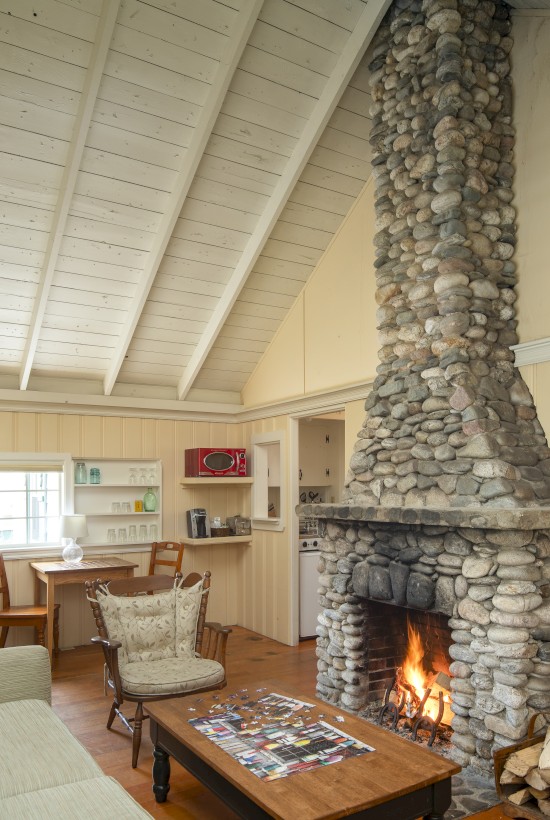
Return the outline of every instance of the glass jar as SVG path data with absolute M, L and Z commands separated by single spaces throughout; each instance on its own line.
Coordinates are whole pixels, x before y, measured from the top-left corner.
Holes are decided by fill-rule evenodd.
M 77 462 L 75 466 L 75 484 L 87 484 L 87 471 L 86 466 L 84 462 Z
M 90 471 L 90 484 L 100 484 L 100 469 L 98 468 L 91 468 Z
M 154 512 L 156 509 L 157 497 L 150 486 L 144 496 L 143 503 L 145 513 L 146 512 Z

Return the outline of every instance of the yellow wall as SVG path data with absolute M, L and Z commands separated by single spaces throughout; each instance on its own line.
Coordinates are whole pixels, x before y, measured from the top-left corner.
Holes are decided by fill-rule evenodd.
M 368 381 L 374 377 L 378 351 L 375 311 L 374 247 L 372 242 L 374 224 L 373 183 L 370 179 L 350 213 L 339 230 L 293 308 L 243 390 L 243 403 L 248 407 L 259 406 L 308 394 Z
M 162 516 L 164 537 L 186 540 L 186 509 L 197 506 L 205 507 L 210 515 L 250 514 L 250 489 L 220 486 L 183 490 L 180 484 L 184 474 L 184 449 L 195 446 L 249 446 L 247 436 L 265 429 L 265 425 L 286 424 L 284 419 L 244 426 L 180 421 L 30 412 L 0 412 L 0 452 L 61 452 L 86 458 L 142 458 L 161 459 L 163 469 Z M 239 624 L 288 643 L 291 639 L 289 593 L 290 579 L 288 539 L 284 533 L 267 541 L 262 534 L 255 536 L 253 545 L 240 544 L 187 546 L 184 557 L 184 572 L 212 570 L 212 582 L 208 618 L 227 624 Z M 94 630 L 82 590 L 70 586 L 59 590 L 58 599 L 62 604 L 61 647 L 87 643 Z M 33 601 L 33 575 L 27 559 L 7 561 L 7 569 L 13 605 Z M 124 555 L 140 564 L 140 573 L 145 574 L 148 564 L 148 553 L 132 553 L 129 547 Z M 24 629 L 19 629 L 7 639 L 22 644 L 31 639 Z
M 518 241 L 515 259 L 518 272 L 519 335 L 522 342 L 550 337 L 550 325 L 548 320 L 550 293 L 549 265 L 548 258 L 550 157 L 548 149 L 550 141 L 550 18 L 548 14 L 533 12 L 527 15 L 515 15 L 513 29 L 514 45 L 512 53 L 512 76 L 514 88 L 514 120 L 517 128 L 515 198 L 518 217 Z

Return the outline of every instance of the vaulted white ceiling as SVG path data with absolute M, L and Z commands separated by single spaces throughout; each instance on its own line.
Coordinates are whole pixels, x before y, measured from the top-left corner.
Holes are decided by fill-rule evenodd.
M 46 399 L 117 406 L 131 401 L 150 405 L 239 407 L 241 390 L 369 176 L 369 94 L 365 52 L 391 0 L 0 0 L 0 400 Z M 515 7 L 542 7 L 550 0 L 517 0 Z
M 364 53 L 390 0 L 57 0 L 0 0 L 0 197 L 2 205 L 0 248 L 0 399 L 39 394 L 146 398 L 189 403 L 210 402 L 237 405 L 244 385 L 369 176 L 369 96 Z

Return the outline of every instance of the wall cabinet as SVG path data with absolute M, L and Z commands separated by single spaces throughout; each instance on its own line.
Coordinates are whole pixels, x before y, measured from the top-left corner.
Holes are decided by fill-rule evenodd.
M 148 544 L 162 539 L 161 493 L 162 485 L 162 463 L 157 460 L 117 460 L 74 458 L 73 463 L 73 505 L 75 513 L 86 515 L 89 536 L 78 541 L 82 545 L 103 545 Z M 155 511 L 149 512 L 136 510 L 136 502 L 143 504 L 144 496 L 150 486 L 156 497 Z M 86 483 L 78 483 L 74 480 L 77 465 L 84 461 L 87 477 Z M 100 470 L 100 483 L 90 483 L 91 468 Z
M 337 467 L 337 449 L 334 435 L 326 422 L 318 422 L 314 420 L 300 424 L 299 441 L 299 455 L 300 469 L 299 482 L 302 487 L 319 487 L 332 485 Z

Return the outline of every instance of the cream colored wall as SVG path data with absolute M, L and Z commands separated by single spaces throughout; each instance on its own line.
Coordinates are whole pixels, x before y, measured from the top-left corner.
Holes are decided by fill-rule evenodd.
M 86 458 L 161 458 L 163 467 L 162 516 L 164 537 L 185 540 L 186 528 L 185 511 L 190 507 L 205 506 L 210 515 L 249 514 L 250 490 L 224 486 L 184 490 L 180 485 L 184 472 L 184 449 L 195 446 L 246 446 L 246 436 L 256 431 L 257 424 L 245 430 L 242 425 L 215 424 L 169 420 L 16 412 L 0 412 L 0 452 L 61 452 Z M 251 546 L 240 544 L 187 546 L 184 557 L 184 572 L 212 570 L 212 586 L 208 618 L 227 624 L 238 624 L 261 632 L 282 641 L 289 642 L 289 572 L 285 536 L 281 534 L 272 547 L 260 533 Z M 81 589 L 69 586 L 58 590 L 58 599 L 62 605 L 61 630 L 61 646 L 86 644 L 95 630 Z M 28 560 L 7 561 L 7 569 L 13 605 L 33 601 L 33 574 Z M 140 572 L 144 575 L 148 566 L 148 554 L 129 552 L 119 553 L 140 564 Z M 31 638 L 25 629 L 19 629 L 7 640 L 26 644 Z M 274 420 L 266 424 L 279 424 L 280 420 Z
M 548 251 L 550 160 L 548 149 L 550 141 L 550 16 L 547 12 L 532 12 L 527 15 L 515 14 L 513 28 L 512 75 L 514 91 L 514 120 L 516 124 L 517 138 L 515 157 L 516 172 L 515 185 L 515 204 L 518 215 L 518 240 L 515 259 L 518 272 L 518 309 L 520 342 L 525 342 L 550 337 L 550 326 L 548 319 L 550 296 L 549 258 Z
M 369 180 L 350 213 L 339 230 L 290 313 L 243 390 L 243 402 L 246 407 L 259 406 L 337 387 L 361 383 L 374 377 L 378 350 L 375 313 L 374 248 L 373 244 L 374 222 L 373 183 Z

